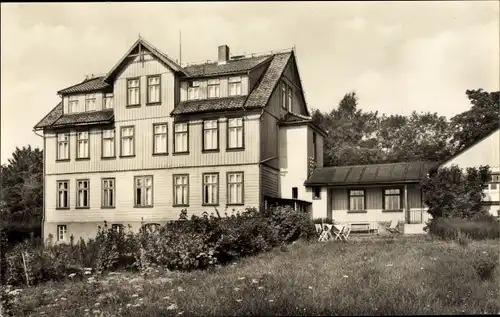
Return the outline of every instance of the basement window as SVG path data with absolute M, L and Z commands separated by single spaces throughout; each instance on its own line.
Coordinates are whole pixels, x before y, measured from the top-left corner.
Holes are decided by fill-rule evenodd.
M 313 188 L 313 199 L 321 199 L 321 189 L 320 187 L 317 187 Z

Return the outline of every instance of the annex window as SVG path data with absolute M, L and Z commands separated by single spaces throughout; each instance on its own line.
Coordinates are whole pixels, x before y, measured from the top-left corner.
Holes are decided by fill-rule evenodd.
M 298 197 L 298 188 L 296 187 L 292 187 L 292 197 L 293 199 L 297 199 Z
M 161 101 L 161 93 L 160 89 L 161 85 L 161 78 L 158 74 L 158 76 L 152 76 L 148 77 L 147 88 L 147 102 L 151 104 L 152 103 L 160 103 Z
M 68 112 L 70 113 L 74 113 L 81 112 L 79 108 L 79 103 L 78 96 L 69 96 L 68 101 Z
M 364 210 L 365 208 L 365 191 L 363 190 L 349 190 L 349 210 Z
M 228 81 L 229 83 L 229 96 L 238 96 L 242 94 L 242 81 L 241 76 L 237 76 L 235 77 L 230 77 Z
M 291 112 L 292 112 L 293 93 L 292 88 L 291 86 L 288 86 L 287 91 L 287 101 L 288 111 Z
M 103 179 L 102 180 L 102 207 L 109 208 L 115 207 L 115 179 L 113 178 L 105 178 Z
M 314 187 L 313 190 L 313 199 L 321 199 L 321 188 L 319 187 Z
M 188 123 L 178 123 L 174 125 L 174 153 L 184 153 L 188 152 L 188 139 L 189 135 L 188 128 Z
M 96 110 L 96 95 L 94 94 L 87 94 L 85 100 L 85 111 L 92 111 Z
M 500 174 L 492 174 L 490 179 L 489 188 L 491 190 L 498 190 L 500 181 Z
M 115 131 L 114 129 L 110 129 L 108 130 L 103 130 L 102 133 L 102 157 L 115 157 Z
M 219 148 L 218 139 L 219 134 L 218 127 L 218 121 L 216 120 L 207 120 L 203 121 L 203 150 L 216 150 Z
M 87 131 L 83 131 L 81 132 L 77 132 L 77 158 L 89 158 L 89 132 Z
M 227 205 L 236 204 L 243 204 L 243 172 L 231 172 L 227 174 Z
M 211 79 L 213 80 L 208 80 L 208 88 L 207 86 L 208 94 L 208 98 L 216 98 L 220 96 L 220 80 L 218 79 Z
M 135 127 L 132 126 L 128 127 L 122 127 L 121 130 L 121 156 L 131 156 L 135 155 L 134 143 L 134 128 Z
M 189 176 L 187 175 L 173 175 L 174 189 L 174 206 L 187 206 L 189 203 Z
M 229 149 L 242 148 L 244 147 L 243 143 L 244 133 L 243 122 L 243 118 L 229 118 L 228 121 L 228 134 L 227 138 L 228 142 L 228 147 Z
M 77 180 L 77 196 L 76 207 L 79 208 L 88 208 L 89 206 L 89 190 L 90 192 L 89 180 Z
M 218 204 L 219 182 L 219 174 L 215 173 L 212 173 L 208 174 L 203 174 L 203 205 L 216 205 Z
M 282 82 L 281 85 L 281 104 L 282 108 L 287 109 L 287 103 L 286 105 L 287 99 L 287 87 L 286 83 Z
M 67 241 L 67 229 L 66 225 L 57 225 L 57 241 Z
M 153 154 L 166 154 L 167 152 L 167 144 L 168 140 L 167 135 L 167 125 L 166 123 L 164 124 L 154 124 L 153 127 Z
M 58 195 L 57 198 L 57 208 L 69 208 L 69 181 L 58 181 L 57 184 Z
M 133 106 L 140 105 L 140 80 L 139 78 L 136 78 L 132 79 L 127 79 L 127 105 L 129 106 Z
M 68 133 L 58 133 L 57 136 L 57 159 L 60 160 L 65 160 L 70 158 L 69 151 L 69 142 L 70 134 Z
M 113 94 L 111 93 L 107 93 L 104 95 L 103 104 L 103 109 L 113 109 Z
M 386 210 L 398 210 L 402 208 L 401 200 L 402 198 L 400 189 L 384 189 L 384 198 L 383 202 L 384 204 L 383 209 Z
M 196 100 L 200 98 L 200 83 L 197 81 L 192 81 L 188 83 L 189 87 L 188 88 L 188 100 Z
M 135 207 L 153 207 L 153 176 L 139 176 L 135 178 Z

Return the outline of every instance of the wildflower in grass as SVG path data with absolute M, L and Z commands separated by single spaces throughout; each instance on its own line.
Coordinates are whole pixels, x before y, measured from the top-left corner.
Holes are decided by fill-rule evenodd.
M 390 267 L 394 266 L 393 265 L 392 263 L 389 263 L 385 266 Z
M 100 313 L 100 310 L 93 310 L 93 313 L 96 314 Z
M 183 311 L 182 311 L 177 314 L 180 315 L 181 315 L 185 312 Z
M 178 307 L 175 303 L 170 305 L 167 307 L 167 310 L 173 310 L 178 309 Z
M 343 275 L 344 278 L 348 278 L 348 276 L 347 275 Z
M 64 297 L 61 297 L 62 302 L 63 301 L 64 301 L 68 300 Z
M 239 303 L 243 302 L 242 301 L 242 299 L 237 299 L 236 301 Z
M 138 304 L 134 304 L 133 307 L 137 307 L 141 306 L 141 305 L 139 302 Z
M 270 299 L 269 302 L 271 302 L 271 303 L 275 301 L 272 299 Z
M 100 303 L 95 303 L 94 306 L 98 307 L 99 305 L 100 307 Z
M 257 288 L 260 290 L 264 289 L 264 287 L 260 286 Z
M 70 278 L 72 278 L 76 276 L 76 273 L 72 273 L 67 276 Z
M 163 299 L 167 299 L 167 300 L 171 298 L 168 296 L 164 296 Z
M 313 289 L 312 286 L 309 286 L 308 289 L 312 290 Z
M 244 280 L 246 278 L 244 277 L 238 277 L 238 280 Z
M 239 291 L 241 289 L 237 287 L 236 288 L 235 286 L 234 291 Z
M 183 288 L 179 286 L 178 289 L 179 292 L 183 292 L 185 290 Z
M 88 308 L 83 311 L 85 312 L 89 312 L 90 310 Z
M 133 294 L 132 297 L 135 298 L 139 296 L 138 294 Z
M 86 275 L 90 275 L 91 273 L 91 271 L 85 271 L 84 274 Z
M 255 284 L 259 283 L 258 282 L 258 280 L 256 279 L 252 279 L 252 283 Z
M 133 305 L 129 303 L 125 306 L 127 307 L 131 307 Z

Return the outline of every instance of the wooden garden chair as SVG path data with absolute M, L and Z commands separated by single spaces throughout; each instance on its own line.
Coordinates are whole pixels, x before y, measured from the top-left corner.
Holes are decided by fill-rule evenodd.
M 349 235 L 351 231 L 351 226 L 352 225 L 349 224 L 345 225 L 342 233 L 342 235 L 343 239 L 346 240 L 349 238 Z
M 391 233 L 400 233 L 399 229 L 397 228 L 398 222 L 397 220 L 393 219 L 391 222 L 390 226 L 386 228 L 387 231 Z
M 333 227 L 333 225 L 329 224 L 325 224 L 322 226 L 323 230 L 320 236 L 319 241 L 327 241 L 331 239 L 333 239 L 333 235 L 332 235 L 331 231 Z
M 341 241 L 343 238 L 343 232 L 345 228 L 345 226 L 343 225 L 334 225 L 335 231 L 334 230 L 335 236 L 334 240 L 340 239 Z

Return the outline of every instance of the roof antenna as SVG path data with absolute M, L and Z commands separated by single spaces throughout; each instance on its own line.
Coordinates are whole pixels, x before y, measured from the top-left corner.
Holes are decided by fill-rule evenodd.
M 181 38 L 181 30 L 179 30 L 179 65 L 182 66 L 182 53 Z

